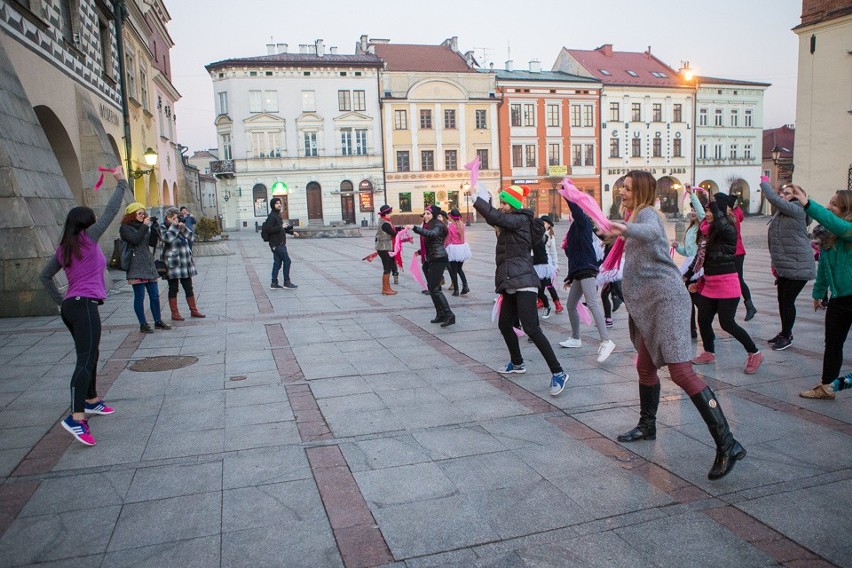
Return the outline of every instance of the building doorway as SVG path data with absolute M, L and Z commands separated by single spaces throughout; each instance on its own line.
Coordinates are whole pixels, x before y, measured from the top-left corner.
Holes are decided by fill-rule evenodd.
M 356 220 L 355 214 L 353 186 L 352 182 L 346 180 L 340 183 L 341 214 L 342 220 L 347 224 L 354 224 Z
M 322 225 L 323 219 L 323 208 L 321 186 L 316 182 L 309 182 L 306 187 L 307 208 L 308 220 L 309 223 L 317 221 Z
M 87 194 L 83 192 L 82 181 L 82 176 L 78 159 L 72 143 L 67 131 L 55 113 L 48 107 L 39 105 L 33 108 L 37 118 L 58 163 L 61 171 L 78 205 L 93 205 L 85 199 Z M 90 197 L 92 192 L 87 192 Z

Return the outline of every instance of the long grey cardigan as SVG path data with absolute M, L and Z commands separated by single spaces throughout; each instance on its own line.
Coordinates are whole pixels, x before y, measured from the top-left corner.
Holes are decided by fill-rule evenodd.
M 133 253 L 127 272 L 127 280 L 141 279 L 155 280 L 159 278 L 154 262 L 154 257 L 151 249 L 148 245 L 151 232 L 151 228 L 142 223 L 135 220 L 128 224 L 122 224 L 119 231 L 120 237 L 127 242 Z
M 814 256 L 807 230 L 810 220 L 801 204 L 796 201 L 787 201 L 775 192 L 771 185 L 767 182 L 762 182 L 761 187 L 764 197 L 776 208 L 776 212 L 769 223 L 768 234 L 768 244 L 772 265 L 779 276 L 787 279 L 808 281 L 816 278 L 816 272 Z
M 662 220 L 654 208 L 642 208 L 626 225 L 622 290 L 625 303 L 629 311 L 629 329 L 631 340 L 638 351 L 640 341 L 644 342 L 656 367 L 660 368 L 668 364 L 688 362 L 694 356 L 689 327 L 691 302 L 679 269 L 669 255 L 669 243 Z

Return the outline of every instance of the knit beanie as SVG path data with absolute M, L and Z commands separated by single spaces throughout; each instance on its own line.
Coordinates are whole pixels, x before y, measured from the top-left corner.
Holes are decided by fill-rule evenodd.
M 726 213 L 729 206 L 732 209 L 736 207 L 737 197 L 727 194 L 721 193 L 715 193 L 714 198 L 717 204 L 719 204 L 720 208 L 724 208 L 724 213 Z
M 126 207 L 125 212 L 127 214 L 133 214 L 140 210 L 144 210 L 145 206 L 138 202 L 134 202 Z
M 519 209 L 523 207 L 523 199 L 530 193 L 530 189 L 524 185 L 519 186 L 517 185 L 512 185 L 502 190 L 499 195 L 500 200 L 508 204 L 515 209 Z
M 437 219 L 438 215 L 442 213 L 443 213 L 439 206 L 433 204 L 426 208 L 432 213 L 433 219 Z
M 450 212 L 449 211 L 449 215 L 452 219 L 457 220 L 461 218 L 461 214 L 457 208 L 452 208 Z

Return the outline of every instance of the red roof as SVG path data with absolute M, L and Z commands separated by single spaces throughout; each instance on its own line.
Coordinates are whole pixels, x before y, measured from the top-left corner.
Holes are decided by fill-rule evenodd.
M 612 51 L 612 44 L 606 44 L 594 50 L 583 50 L 565 49 L 569 54 L 592 75 L 599 79 L 604 85 L 623 85 L 661 87 L 683 87 L 688 86 L 680 77 L 677 72 L 648 52 L 639 53 L 635 52 L 622 52 Z
M 384 44 L 372 44 L 375 49 L 375 54 L 387 63 L 386 71 L 454 72 L 463 73 L 477 73 L 473 68 L 469 67 L 463 56 L 444 45 Z
M 772 129 L 767 129 L 763 131 L 762 154 L 762 159 L 766 160 L 772 158 L 771 154 L 773 147 L 778 147 L 781 152 L 780 157 L 781 159 L 785 158 L 792 159 L 794 154 L 795 129 L 787 125 Z

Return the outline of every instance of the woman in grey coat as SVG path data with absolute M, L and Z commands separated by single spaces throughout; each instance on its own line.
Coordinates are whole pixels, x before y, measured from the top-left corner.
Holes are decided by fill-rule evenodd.
M 816 279 L 816 272 L 814 256 L 807 230 L 810 220 L 803 207 L 795 198 L 789 186 L 781 186 L 778 194 L 771 186 L 767 177 L 763 176 L 760 184 L 764 196 L 776 209 L 768 227 L 768 243 L 772 266 L 777 278 L 777 294 L 781 325 L 781 332 L 768 341 L 774 350 L 784 350 L 793 343 L 792 329 L 796 318 L 796 299 L 808 281 Z
M 154 320 L 154 328 L 168 330 L 170 326 L 162 321 L 161 315 L 158 284 L 159 276 L 154 263 L 154 259 L 150 246 L 152 231 L 151 227 L 153 220 L 147 215 L 144 205 L 135 201 L 127 207 L 119 230 L 120 238 L 126 242 L 132 254 L 127 270 L 128 283 L 132 286 L 134 294 L 134 308 L 142 333 L 153 333 L 151 326 L 147 323 L 144 305 L 145 294 L 147 290 L 151 312 Z
M 194 239 L 194 234 L 179 218 L 179 209 L 171 207 L 166 210 L 165 223 L 159 227 L 160 238 L 163 242 L 162 258 L 167 266 L 168 294 L 172 320 L 177 321 L 185 320 L 179 312 L 177 304 L 178 284 L 182 286 L 184 290 L 191 317 L 202 318 L 207 317 L 198 311 L 195 300 L 192 279 L 197 272 L 194 264 L 192 251 L 189 245 Z

